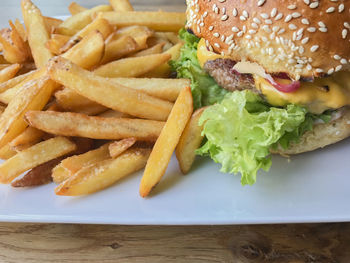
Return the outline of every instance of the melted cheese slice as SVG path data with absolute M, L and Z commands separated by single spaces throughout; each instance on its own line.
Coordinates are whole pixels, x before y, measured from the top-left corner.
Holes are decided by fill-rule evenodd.
M 337 109 L 350 104 L 350 72 L 338 72 L 329 77 L 323 78 L 317 78 L 312 82 L 301 82 L 301 86 L 297 91 L 290 93 L 284 93 L 279 91 L 275 88 L 265 79 L 255 74 L 253 74 L 255 81 L 256 88 L 262 93 L 270 104 L 274 106 L 284 106 L 290 103 L 300 105 L 306 107 L 310 112 L 319 114 L 329 109 Z M 198 49 L 197 54 L 200 65 L 203 67 L 206 62 L 210 60 L 214 60 L 220 58 L 230 58 L 226 56 L 225 57 L 207 50 L 204 39 L 201 39 L 198 45 Z M 276 80 L 277 82 L 282 83 L 287 80 Z

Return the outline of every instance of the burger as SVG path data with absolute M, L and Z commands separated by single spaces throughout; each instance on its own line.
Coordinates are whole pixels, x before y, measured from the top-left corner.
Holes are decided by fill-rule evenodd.
M 315 150 L 348 138 L 350 132 L 350 2 L 342 0 L 302 0 L 187 0 L 187 28 L 180 31 L 180 35 L 185 43 L 179 59 L 171 63 L 178 77 L 191 79 L 195 108 L 211 105 L 202 114 L 199 125 L 203 125 L 204 142 L 197 152 L 202 155 L 209 155 L 214 161 L 223 165 L 221 171 L 235 174 L 240 173 L 242 185 L 256 183 L 258 169 L 268 170 L 271 165 L 271 153 L 291 155 Z

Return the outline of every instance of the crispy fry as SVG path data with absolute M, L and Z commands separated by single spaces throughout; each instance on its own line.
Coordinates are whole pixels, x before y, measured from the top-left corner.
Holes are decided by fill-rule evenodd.
M 59 26 L 56 31 L 58 31 L 56 33 L 72 36 L 82 29 L 90 23 L 92 22 L 92 18 L 91 15 L 96 12 L 104 11 L 108 11 L 112 9 L 111 6 L 107 5 L 101 5 L 78 13 L 68 18 L 62 23 Z
M 150 153 L 150 149 L 136 148 L 127 151 L 115 159 L 110 159 L 103 161 L 91 166 L 86 167 L 80 170 L 75 174 L 56 188 L 54 192 L 58 195 L 72 196 L 89 194 L 103 189 L 110 186 L 122 178 L 135 172 L 141 169 L 145 166 L 148 157 Z
M 121 37 L 115 40 L 107 42 L 104 56 L 100 64 L 104 64 L 114 60 L 118 59 L 127 55 L 137 50 L 138 49 L 138 45 L 134 39 L 132 37 L 128 36 L 121 36 Z
M 164 174 L 170 161 L 170 159 L 178 143 L 182 133 L 187 123 L 191 116 L 193 109 L 193 101 L 190 87 L 187 87 L 182 90 L 159 137 L 155 144 L 145 169 L 140 186 L 140 195 L 145 198 L 159 182 Z
M 154 30 L 159 31 L 168 31 L 177 32 L 183 27 L 186 22 L 186 17 L 185 13 L 167 12 L 161 12 L 163 11 L 155 12 L 117 12 L 104 12 L 99 14 L 99 16 L 108 20 L 112 24 L 118 27 L 122 27 L 134 25 L 139 25 L 146 26 Z
M 132 116 L 125 113 L 120 112 L 112 110 L 108 110 L 98 115 L 99 117 L 108 118 L 132 118 Z
M 118 157 L 119 156 L 135 144 L 137 140 L 134 138 L 129 138 L 118 141 L 116 141 L 110 144 L 109 147 L 109 152 L 111 157 L 114 158 Z
M 51 173 L 52 175 L 52 170 L 55 166 L 59 164 L 62 159 L 63 158 L 56 158 L 56 159 L 49 161 L 38 166 L 32 169 L 21 178 L 18 179 L 12 182 L 11 185 L 13 187 L 27 187 L 38 186 L 50 183 L 52 180 Z
M 52 173 L 51 176 L 54 182 L 57 184 L 61 183 L 66 180 L 71 176 L 71 173 L 67 170 L 60 165 L 62 164 L 58 164 L 57 166 L 52 169 Z
M 163 64 L 158 67 L 145 75 L 148 77 L 152 77 L 167 78 L 170 76 L 171 70 L 170 66 L 167 64 Z M 171 60 L 176 60 L 179 58 L 182 46 L 183 46 L 183 43 L 179 43 L 177 44 L 165 52 L 163 53 L 168 54 L 172 55 L 171 56 Z
M 180 38 L 178 36 L 175 32 L 156 32 L 154 35 L 154 36 L 159 38 L 162 39 L 169 41 L 174 45 L 175 45 L 181 42 Z
M 186 79 L 169 79 L 151 78 L 153 79 L 147 78 L 112 78 L 108 79 L 113 83 L 115 82 L 134 89 L 139 90 L 152 96 L 165 100 L 172 101 L 172 102 L 176 100 L 181 90 L 185 87 L 190 86 L 190 80 Z
M 3 83 L 0 83 L 0 93 L 12 88 L 19 84 L 23 81 L 28 77 L 33 74 L 34 74 L 34 71 L 27 73 L 13 78 Z
M 17 152 L 11 148 L 9 144 L 6 144 L 6 145 L 0 148 L 0 159 L 5 160 L 9 159 L 15 155 L 17 154 Z
M 128 0 L 110 0 L 110 4 L 115 11 L 132 11 L 134 10 L 132 6 Z
M 29 0 L 22 0 L 21 2 L 22 12 L 24 20 L 25 25 L 28 33 L 28 40 L 32 55 L 33 55 L 34 61 L 38 69 L 45 66 L 49 59 L 53 57 L 53 55 L 46 47 L 46 43 L 49 39 L 49 34 L 46 28 L 45 22 L 43 17 L 39 9 Z
M 155 54 L 159 54 L 163 52 L 163 48 L 165 44 L 165 42 L 161 43 L 159 43 L 155 45 L 150 48 L 140 51 L 130 56 L 131 57 L 139 57 Z
M 81 95 L 109 108 L 135 116 L 142 118 L 157 120 L 166 120 L 170 112 L 173 105 L 172 103 L 152 97 L 142 92 L 119 85 L 121 84 L 112 83 L 107 79 L 97 76 L 93 73 L 82 69 L 67 60 L 61 58 L 57 58 L 51 61 L 49 68 L 49 73 L 51 78 L 66 87 L 73 89 Z
M 83 7 L 82 6 L 75 2 L 73 2 L 68 6 L 69 12 L 72 14 L 70 15 L 74 15 L 84 11 L 88 9 Z
M 2 114 L 5 110 L 6 106 L 2 105 L 0 105 L 0 114 Z
M 3 53 L 5 60 L 11 63 L 23 63 L 27 61 L 30 57 L 30 50 L 28 44 L 23 40 L 15 27 L 10 20 L 10 26 L 12 27 L 11 29 L 7 28 L 0 30 L 0 43 L 3 49 Z
M 17 94 L 16 100 L 11 100 L 11 101 L 5 111 L 1 116 L 0 121 L 0 147 L 2 147 L 19 135 L 20 133 L 24 131 L 27 125 L 24 121 L 23 117 L 25 113 L 29 110 L 41 110 L 46 104 L 50 98 L 54 88 L 56 87 L 56 83 L 52 81 L 47 77 L 43 77 L 36 80 L 27 82 L 26 84 L 21 87 Z
M 20 70 L 21 66 L 20 64 L 11 64 L 13 65 L 8 65 L 4 68 L 0 70 L 0 83 L 6 82 L 7 81 L 13 78 L 17 73 Z
M 10 64 L 4 57 L 1 53 L 0 55 L 0 63 L 3 64 Z M 0 48 L 2 51 L 1 42 L 0 44 Z
M 199 119 L 206 107 L 199 109 L 193 114 L 191 118 L 187 124 L 185 129 L 182 135 L 176 148 L 176 156 L 179 163 L 180 168 L 183 174 L 187 174 L 190 170 L 195 159 L 196 154 L 195 151 L 199 148 L 204 137 L 202 134 L 203 126 L 198 126 Z
M 52 34 L 50 39 L 47 41 L 46 46 L 50 51 L 51 52 L 56 55 L 60 55 L 61 53 L 61 49 L 70 39 L 70 37 L 68 36 L 57 34 Z
M 69 157 L 63 160 L 60 165 L 62 167 L 68 171 L 72 174 L 76 173 L 77 172 L 84 167 L 86 167 L 95 164 L 99 162 L 110 158 L 109 151 L 109 147 L 110 143 L 106 143 L 108 144 L 103 145 L 97 149 L 93 150 L 87 152 L 82 154 Z
M 122 28 L 120 29 L 112 36 L 110 40 L 112 41 L 122 36 L 129 36 L 133 38 L 136 42 L 138 46 L 137 50 L 136 51 L 142 50 L 148 48 L 147 41 L 154 33 L 155 32 L 151 30 L 147 27 L 143 26 L 130 26 L 128 27 Z
M 67 59 L 78 65 L 83 68 L 89 69 L 97 65 L 101 60 L 103 56 L 104 52 L 104 41 L 103 37 L 101 33 L 97 31 L 93 31 L 81 41 L 76 45 L 63 54 L 62 57 Z
M 11 182 L 11 181 L 22 173 L 37 166 L 59 157 L 64 155 L 75 150 L 76 145 L 69 140 L 63 137 L 56 137 L 35 145 L 17 154 L 0 165 L 0 183 L 6 184 Z
M 108 39 L 106 38 L 114 31 L 114 27 L 112 25 L 111 26 L 107 20 L 99 18 L 97 18 L 92 22 L 78 32 L 67 41 L 65 45 L 60 49 L 60 53 L 63 53 L 70 49 L 73 46 L 79 42 L 83 38 L 90 34 L 92 32 L 97 30 L 101 33 L 104 39 Z
M 94 72 L 100 76 L 113 78 L 114 77 L 136 77 L 147 73 L 170 60 L 171 55 L 163 53 L 164 54 L 158 54 L 145 56 L 141 57 L 129 58 L 122 59 L 109 63 L 98 68 Z
M 66 113 L 43 111 L 28 111 L 25 116 L 26 120 L 31 126 L 49 133 L 58 135 L 84 137 L 88 138 L 97 139 L 117 140 L 131 137 L 135 137 L 139 140 L 150 141 L 155 141 L 158 137 L 164 125 L 164 122 L 139 119 L 113 118 L 106 118 L 89 116 L 81 114 L 65 112 Z
M 27 41 L 27 32 L 24 27 L 22 23 L 17 19 L 16 19 L 14 24 L 17 31 L 23 40 L 23 41 Z
M 93 115 L 101 113 L 107 110 L 107 108 L 80 95 L 71 89 L 66 88 L 64 89 L 56 92 L 55 95 L 57 102 L 63 109 L 70 110 L 70 111 L 82 113 L 83 112 L 89 112 L 90 114 L 93 113 Z M 0 93 L 0 97 L 1 99 L 1 95 Z
M 55 18 L 49 17 L 44 16 L 43 18 L 44 18 L 46 29 L 48 33 L 50 33 L 54 32 L 56 28 L 57 28 L 62 24 L 63 20 Z
M 10 147 L 16 151 L 21 151 L 30 147 L 41 141 L 42 137 L 44 134 L 44 132 L 35 128 L 31 127 L 27 127 L 26 130 L 9 143 Z

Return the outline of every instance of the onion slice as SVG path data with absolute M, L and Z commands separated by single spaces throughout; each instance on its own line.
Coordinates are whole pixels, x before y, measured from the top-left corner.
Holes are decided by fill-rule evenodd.
M 267 79 L 271 85 L 279 91 L 285 93 L 290 93 L 294 92 L 300 88 L 300 81 L 291 81 L 291 83 L 289 84 L 284 84 L 276 82 L 274 79 Z

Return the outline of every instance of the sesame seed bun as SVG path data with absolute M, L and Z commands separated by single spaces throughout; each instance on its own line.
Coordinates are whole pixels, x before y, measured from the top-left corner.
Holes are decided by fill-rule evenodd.
M 301 138 L 300 143 L 291 145 L 288 149 L 284 149 L 280 148 L 271 152 L 276 153 L 283 155 L 290 155 L 302 153 L 311 151 L 333 144 L 342 140 L 350 136 L 350 108 L 346 108 L 342 113 L 342 116 L 334 121 L 328 123 L 320 124 L 316 124 L 311 131 L 306 132 Z
M 284 72 L 293 78 L 329 75 L 341 70 L 349 70 L 350 66 L 350 2 L 342 0 L 332 1 L 308 0 L 299 1 L 287 0 L 208 0 L 204 1 L 194 0 L 187 0 L 187 26 L 199 37 L 204 38 L 208 49 L 220 54 L 228 56 L 236 61 L 246 60 L 260 64 L 269 73 L 275 73 Z

